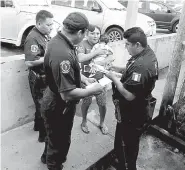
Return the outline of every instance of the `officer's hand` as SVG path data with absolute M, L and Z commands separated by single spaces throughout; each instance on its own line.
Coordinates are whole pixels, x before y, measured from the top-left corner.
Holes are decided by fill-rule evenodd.
M 88 82 L 91 83 L 97 82 L 96 81 L 96 79 L 94 78 L 88 78 Z
M 95 78 L 87 78 L 87 80 L 85 82 L 86 85 L 89 85 L 97 81 L 96 80 Z
M 116 72 L 110 71 L 106 73 L 105 76 L 109 78 L 109 79 L 113 81 L 117 78 L 118 78 Z
M 97 95 L 103 92 L 104 88 L 103 86 L 102 86 L 98 83 L 94 83 L 89 86 L 89 87 L 91 91 L 92 94 L 90 95 Z
M 122 74 L 126 71 L 126 67 L 122 67 L 115 65 L 113 64 L 115 63 L 108 63 L 108 65 L 106 65 L 106 69 L 114 72 L 114 71 L 119 73 L 123 73 Z

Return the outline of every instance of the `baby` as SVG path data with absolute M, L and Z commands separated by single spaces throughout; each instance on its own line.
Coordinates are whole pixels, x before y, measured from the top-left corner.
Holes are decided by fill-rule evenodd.
M 101 55 L 99 55 L 95 57 L 91 60 L 90 65 L 95 64 L 102 65 L 103 67 L 106 63 L 107 58 L 108 56 L 113 54 L 113 52 L 112 48 L 108 45 L 107 44 L 109 41 L 109 39 L 107 35 L 106 34 L 102 34 L 104 35 L 101 35 L 100 40 L 100 42 L 94 45 L 91 51 L 92 52 L 98 49 L 103 49 L 107 50 L 107 54 Z

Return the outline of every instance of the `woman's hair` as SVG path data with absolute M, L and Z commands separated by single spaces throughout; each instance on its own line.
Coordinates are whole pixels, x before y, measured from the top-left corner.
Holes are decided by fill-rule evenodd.
M 94 32 L 95 28 L 97 28 L 99 31 L 101 35 L 101 31 L 100 27 L 99 27 L 95 25 L 91 25 L 90 29 L 86 30 L 89 32 Z M 91 31 L 92 29 L 93 31 Z
M 100 36 L 100 42 L 104 42 L 106 45 L 109 41 L 109 38 L 107 34 L 104 34 Z

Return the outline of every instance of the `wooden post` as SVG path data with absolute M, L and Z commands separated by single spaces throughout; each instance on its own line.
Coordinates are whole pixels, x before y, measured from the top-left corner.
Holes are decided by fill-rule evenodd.
M 180 18 L 179 25 L 177 32 L 176 40 L 175 41 L 174 48 L 170 64 L 169 63 L 169 68 L 165 86 L 162 100 L 159 113 L 159 117 L 162 117 L 166 115 L 166 109 L 168 105 L 172 106 L 174 98 L 178 80 L 179 74 L 180 72 L 183 55 L 183 41 L 185 41 L 185 2 L 183 2 L 183 6 L 182 11 Z

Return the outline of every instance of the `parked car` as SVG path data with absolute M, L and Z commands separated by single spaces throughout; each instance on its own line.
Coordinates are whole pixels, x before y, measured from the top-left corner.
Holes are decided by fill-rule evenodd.
M 0 8 L 2 17 L 1 18 L 1 42 L 5 42 L 15 44 L 17 47 L 24 43 L 25 39 L 35 24 L 35 17 L 37 12 L 42 9 L 46 9 L 54 14 L 55 28 L 52 35 L 55 35 L 57 29 L 61 26 L 64 19 L 70 12 L 78 11 L 84 13 L 88 18 L 91 23 L 96 25 L 101 28 L 102 33 L 106 32 L 108 34 L 111 41 L 121 40 L 123 37 L 124 25 L 126 17 L 126 12 L 125 8 L 119 3 L 115 0 L 108 1 L 106 0 L 25 0 L 1 0 L 1 6 Z M 140 14 L 137 21 L 137 26 L 140 26 L 145 32 L 149 36 L 156 34 L 156 25 L 153 19 L 147 16 Z
M 177 4 L 179 5 L 175 5 L 173 8 L 174 10 L 181 13 L 182 9 L 182 4 Z
M 146 15 L 154 19 L 156 23 L 157 27 L 158 28 L 167 29 L 175 33 L 177 32 L 180 15 L 180 13 L 181 12 L 177 11 L 168 5 L 160 1 L 148 0 L 140 0 L 138 10 L 138 12 Z M 128 1 L 126 0 L 119 0 L 117 1 L 126 7 L 127 7 Z
M 67 13 L 73 11 L 78 11 L 84 13 L 88 18 L 90 22 L 91 23 L 96 25 L 100 27 L 103 34 L 105 32 L 108 34 L 110 41 L 114 41 L 121 40 L 123 37 L 123 33 L 125 28 L 126 12 L 126 8 L 121 5 L 121 4 L 116 1 L 118 0 L 51 0 L 52 8 L 57 8 L 57 6 L 59 11 L 59 5 L 62 12 L 63 11 L 62 13 Z M 151 36 L 156 34 L 156 25 L 154 21 L 154 20 L 147 16 L 142 14 L 139 14 L 137 19 L 137 23 L 136 25 L 142 28 L 148 36 Z

